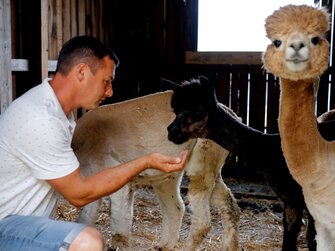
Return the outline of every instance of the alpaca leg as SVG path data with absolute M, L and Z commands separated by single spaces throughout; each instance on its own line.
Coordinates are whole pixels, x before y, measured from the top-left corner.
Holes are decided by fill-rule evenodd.
M 308 211 L 308 226 L 306 236 L 308 244 L 308 247 L 309 251 L 316 251 L 316 235 L 315 224 L 314 219 Z
M 133 213 L 133 206 L 134 194 L 129 184 L 109 196 L 111 201 L 110 217 L 112 237 L 112 245 L 114 249 L 121 250 L 131 250 L 131 236 Z
M 284 203 L 283 224 L 284 230 L 283 239 L 282 250 L 296 251 L 297 249 L 297 240 L 301 227 L 302 223 L 302 219 L 303 209 L 300 207 L 291 203 L 285 202 Z
M 189 178 L 190 179 L 188 196 L 189 200 L 189 206 L 191 213 L 191 225 L 189 234 L 185 244 L 184 250 L 189 251 L 196 250 L 196 247 L 200 245 L 204 238 L 207 234 L 210 228 L 211 215 L 210 212 L 210 202 L 211 194 L 213 190 L 214 186 L 214 178 L 210 169 L 206 176 L 205 169 L 203 173 L 195 175 L 190 175 Z
M 238 250 L 238 233 L 240 217 L 241 213 L 236 201 L 231 191 L 225 184 L 222 179 L 220 173 L 216 178 L 214 190 L 212 195 L 211 204 L 219 208 L 221 212 L 222 221 L 224 225 L 223 236 L 223 245 L 222 250 L 227 251 L 234 251 Z
M 184 214 L 185 208 L 183 201 L 180 195 L 180 183 L 183 172 L 180 172 L 166 180 L 156 182 L 152 185 L 155 193 L 158 197 L 159 202 L 162 216 L 162 226 L 161 237 L 158 245 L 160 249 L 167 250 L 173 250 L 177 243 L 179 238 L 179 231 L 181 226 L 182 220 Z
M 319 224 L 317 223 L 319 222 L 315 221 L 316 230 L 317 234 L 316 238 L 317 244 L 317 251 L 334 251 L 335 249 L 335 232 L 333 229 L 327 228 L 324 227 L 325 224 Z
M 85 206 L 80 210 L 79 217 L 77 221 L 81 223 L 89 224 L 90 225 L 94 225 L 98 215 L 98 211 L 100 207 L 101 203 L 101 200 L 97 200 Z
M 216 176 L 219 175 L 222 166 L 229 152 L 212 141 L 203 139 L 198 139 L 190 157 L 186 171 L 190 179 L 189 186 L 189 192 L 188 197 L 189 197 L 191 213 L 191 225 L 190 232 L 185 244 L 185 250 L 196 250 L 196 248 L 207 234 L 210 228 L 211 213 L 210 212 L 210 203 L 215 183 Z

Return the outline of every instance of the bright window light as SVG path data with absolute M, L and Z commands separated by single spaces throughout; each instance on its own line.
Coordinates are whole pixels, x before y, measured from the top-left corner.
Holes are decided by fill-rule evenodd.
M 198 51 L 264 51 L 269 43 L 268 37 L 266 38 L 264 25 L 266 17 L 271 14 L 280 7 L 289 4 L 293 4 L 297 5 L 304 4 L 314 7 L 314 0 L 258 0 L 254 1 L 246 0 L 233 1 L 217 0 L 199 0 L 198 35 Z

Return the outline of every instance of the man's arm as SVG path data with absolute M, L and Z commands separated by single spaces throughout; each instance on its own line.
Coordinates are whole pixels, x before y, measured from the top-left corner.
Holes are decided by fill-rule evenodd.
M 128 162 L 106 169 L 91 176 L 87 177 L 82 176 L 78 167 L 75 171 L 68 175 L 57 179 L 47 180 L 48 183 L 56 190 L 60 193 L 73 205 L 79 207 L 83 206 L 104 196 L 111 194 L 121 188 L 130 181 L 137 175 L 145 169 L 152 168 L 165 172 L 170 172 L 179 171 L 183 169 L 186 163 L 187 156 L 187 152 L 183 151 L 179 157 L 168 156 L 156 153 L 150 154 Z

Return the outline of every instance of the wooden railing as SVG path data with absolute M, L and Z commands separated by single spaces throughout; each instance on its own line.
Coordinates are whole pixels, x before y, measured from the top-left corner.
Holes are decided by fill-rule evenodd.
M 271 74 L 268 74 L 262 67 L 262 65 L 218 65 L 188 64 L 184 70 L 184 74 L 187 78 L 199 75 L 203 75 L 209 78 L 215 87 L 219 101 L 233 109 L 242 119 L 242 121 L 252 127 L 268 133 L 274 133 L 278 132 L 278 126 L 277 122 L 278 118 L 280 89 L 279 79 Z M 316 110 L 317 116 L 328 110 L 335 108 L 335 101 L 334 70 L 330 68 L 320 77 L 319 90 L 317 95 Z

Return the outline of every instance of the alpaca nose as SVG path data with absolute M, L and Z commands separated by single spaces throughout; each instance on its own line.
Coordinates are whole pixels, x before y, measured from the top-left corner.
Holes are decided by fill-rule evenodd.
M 175 124 L 176 123 L 171 123 L 168 127 L 167 129 L 169 138 L 178 137 L 176 136 L 180 135 L 181 131 L 180 127 Z
M 301 41 L 294 41 L 290 43 L 289 46 L 290 47 L 296 51 L 298 51 L 305 47 L 306 47 L 305 43 Z
M 176 131 L 175 127 L 172 122 L 167 128 L 168 133 L 171 134 L 175 131 Z
M 287 46 L 292 49 L 296 52 L 297 52 L 301 50 L 306 47 L 306 39 L 302 34 L 298 33 L 294 33 L 288 38 L 288 42 Z

